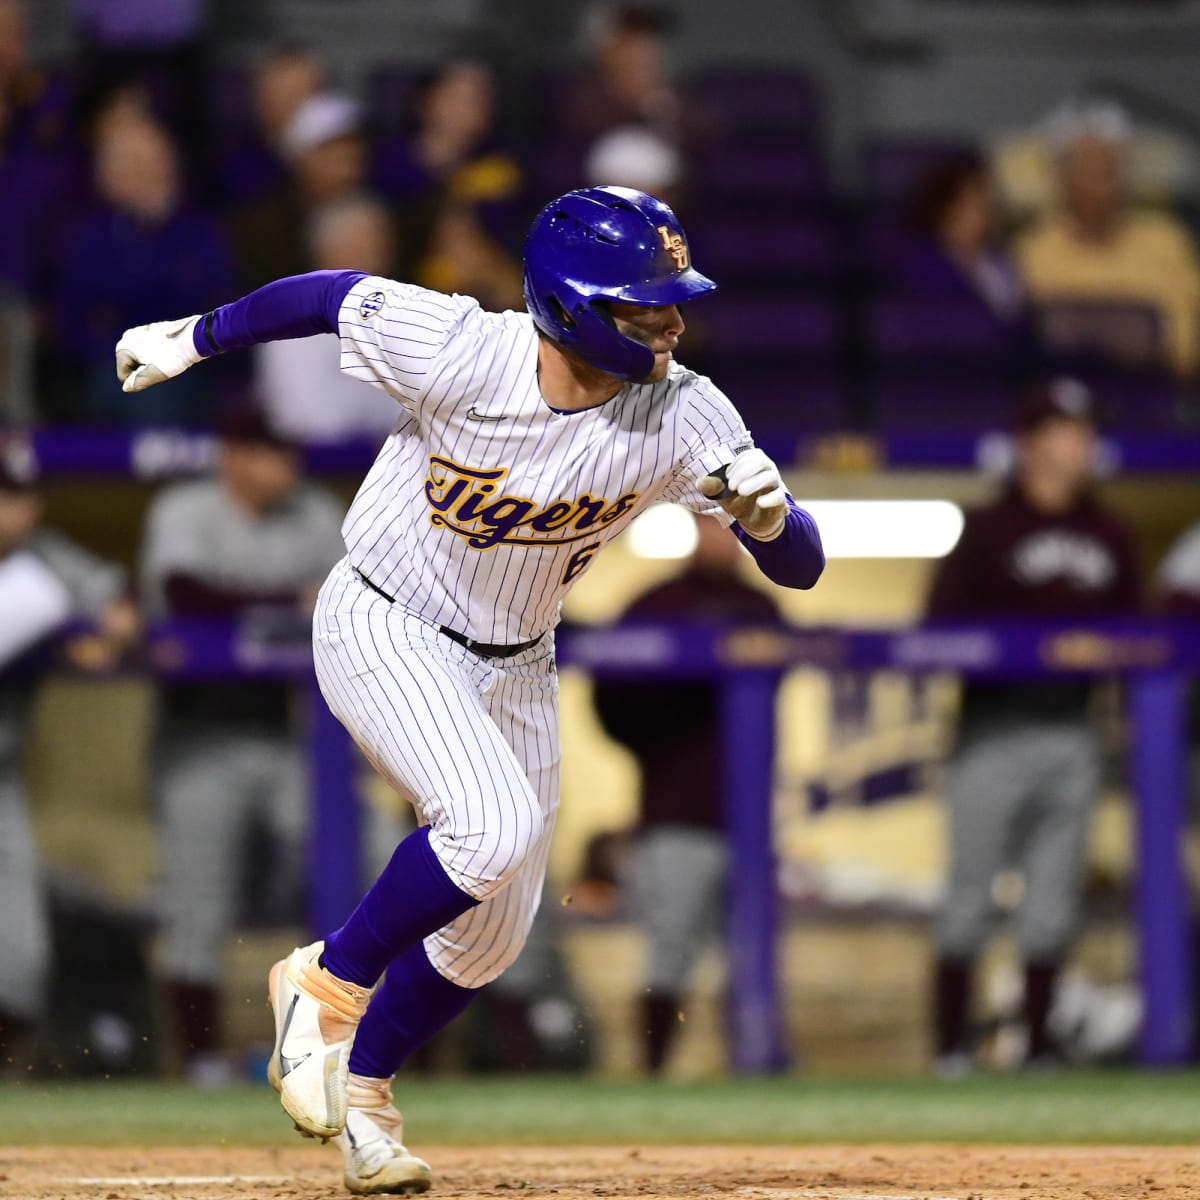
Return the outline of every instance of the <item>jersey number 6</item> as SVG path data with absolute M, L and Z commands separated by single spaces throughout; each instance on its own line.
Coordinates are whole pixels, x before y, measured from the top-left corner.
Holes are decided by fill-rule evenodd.
M 561 579 L 561 586 L 567 586 L 585 570 L 603 543 L 597 542 L 583 547 L 576 551 L 569 559 Z

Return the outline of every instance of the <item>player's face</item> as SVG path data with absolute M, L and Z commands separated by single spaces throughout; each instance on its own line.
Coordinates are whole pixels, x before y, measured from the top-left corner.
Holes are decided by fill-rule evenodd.
M 673 352 L 686 327 L 677 305 L 644 306 L 612 302 L 610 309 L 615 326 L 620 333 L 646 345 L 655 353 L 655 365 L 643 382 L 658 382 L 667 376 Z

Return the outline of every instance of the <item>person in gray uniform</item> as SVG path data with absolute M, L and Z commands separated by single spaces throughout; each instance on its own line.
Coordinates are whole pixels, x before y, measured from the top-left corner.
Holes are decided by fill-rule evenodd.
M 224 943 L 237 917 L 247 867 L 245 854 L 257 833 L 279 869 L 254 875 L 284 881 L 283 891 L 294 894 L 306 816 L 300 748 L 293 720 L 291 689 L 284 681 L 231 683 L 169 683 L 161 687 L 157 747 L 163 881 L 161 966 L 184 1075 L 198 1085 L 223 1082 L 230 1072 L 219 1051 L 218 982 Z M 260 615 L 294 620 L 298 641 L 304 642 L 317 586 L 344 551 L 340 528 L 344 508 L 332 493 L 302 479 L 298 453 L 256 412 L 242 411 L 221 426 L 217 477 L 172 485 L 158 494 L 147 515 L 142 565 L 142 586 L 147 615 L 251 620 Z M 288 895 L 257 898 L 277 910 Z
M 963 1074 L 975 1064 L 975 1047 L 969 1020 L 974 968 L 995 926 L 992 883 L 1001 870 L 1019 868 L 1025 885 L 1014 923 L 1025 976 L 1024 1011 L 1029 1065 L 1051 1064 L 1061 1055 L 1049 1023 L 1055 985 L 1081 920 L 1087 835 L 1101 783 L 1102 751 L 1093 711 L 1098 682 L 1070 676 L 1056 679 L 968 680 L 963 685 L 956 742 L 946 779 L 947 879 L 936 928 L 937 957 L 933 986 L 937 1071 L 947 1077 Z M 1037 384 L 1018 398 L 1012 415 L 1016 460 L 1012 477 L 995 500 L 968 513 L 960 540 L 933 574 L 926 614 L 935 621 L 1039 620 L 1065 622 L 1136 616 L 1142 603 L 1136 546 L 1124 520 L 1095 495 L 1091 477 L 1096 445 L 1095 402 L 1089 389 L 1077 379 L 1057 378 Z
M 137 613 L 126 593 L 126 578 L 121 569 L 98 558 L 57 533 L 40 528 L 41 510 L 34 457 L 26 441 L 9 438 L 0 441 L 0 915 L 0 1071 L 17 1058 L 41 1011 L 51 964 L 51 944 L 38 855 L 28 814 L 21 756 L 43 648 L 55 634 L 74 622 L 92 622 L 95 630 L 63 645 L 63 651 L 76 665 L 101 669 L 113 665 L 137 634 Z

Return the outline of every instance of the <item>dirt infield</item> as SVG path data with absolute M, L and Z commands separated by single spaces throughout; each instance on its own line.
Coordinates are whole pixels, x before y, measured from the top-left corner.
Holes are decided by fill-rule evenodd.
M 1200 1200 L 1200 1155 L 1191 1148 L 884 1146 L 709 1147 L 420 1148 L 436 1168 L 435 1197 L 456 1198 L 552 1195 L 560 1200 L 660 1196 L 709 1198 L 721 1194 L 758 1200 L 1127 1200 L 1163 1195 L 1164 1200 Z M 331 1148 L 106 1149 L 57 1147 L 0 1148 L 0 1196 L 32 1200 L 304 1200 L 344 1196 L 337 1153 Z

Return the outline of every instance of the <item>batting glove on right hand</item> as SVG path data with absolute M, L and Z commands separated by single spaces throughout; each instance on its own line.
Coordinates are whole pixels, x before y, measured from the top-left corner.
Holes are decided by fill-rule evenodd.
M 781 532 L 785 523 L 787 491 L 777 465 L 761 449 L 751 448 L 738 454 L 724 470 L 724 478 L 718 475 L 706 475 L 695 483 L 701 494 L 716 501 L 756 540 L 771 540 Z
M 193 330 L 200 317 L 193 316 L 175 320 L 155 322 L 126 330 L 116 345 L 116 372 L 125 393 L 137 392 L 179 375 L 203 359 L 194 347 Z

